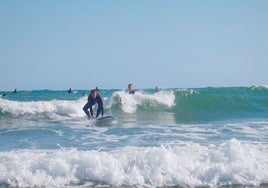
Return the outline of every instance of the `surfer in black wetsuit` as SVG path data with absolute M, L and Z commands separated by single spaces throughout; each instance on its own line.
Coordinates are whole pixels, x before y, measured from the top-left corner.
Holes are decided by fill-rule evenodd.
M 102 99 L 98 93 L 96 89 L 92 90 L 91 89 L 90 95 L 88 97 L 88 101 L 83 108 L 84 111 L 89 119 L 91 118 L 98 118 L 98 117 L 101 112 L 102 118 L 104 114 L 103 106 L 103 102 Z M 93 112 L 93 108 L 92 108 L 97 102 L 98 106 L 97 112 L 95 117 L 94 117 Z M 88 109 L 90 109 L 90 114 L 88 110 Z
M 129 95 L 130 94 L 135 94 L 135 92 L 133 84 L 128 84 Z

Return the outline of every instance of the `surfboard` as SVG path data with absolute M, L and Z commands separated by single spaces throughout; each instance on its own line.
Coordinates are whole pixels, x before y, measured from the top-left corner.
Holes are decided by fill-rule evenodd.
M 106 115 L 108 116 L 101 117 L 96 119 L 96 125 L 101 126 L 107 126 L 112 125 L 112 124 L 116 118 L 114 117 L 116 116 L 110 115 Z

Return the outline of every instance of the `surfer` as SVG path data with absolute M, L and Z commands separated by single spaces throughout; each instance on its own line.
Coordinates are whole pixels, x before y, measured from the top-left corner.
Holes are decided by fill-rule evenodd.
M 73 93 L 72 89 L 70 88 L 69 87 L 68 93 Z
M 86 114 L 89 119 L 92 118 L 94 118 L 92 119 L 98 118 L 99 114 L 101 113 L 102 118 L 104 114 L 103 106 L 103 102 L 102 99 L 98 93 L 96 89 L 93 90 L 91 90 L 90 95 L 88 97 L 88 101 L 83 108 L 83 110 Z M 98 105 L 97 112 L 95 118 L 93 113 L 93 109 L 92 107 L 97 103 Z M 90 113 L 89 113 L 88 109 L 90 109 Z
M 133 84 L 128 84 L 128 90 L 129 94 L 135 94 L 135 92 Z

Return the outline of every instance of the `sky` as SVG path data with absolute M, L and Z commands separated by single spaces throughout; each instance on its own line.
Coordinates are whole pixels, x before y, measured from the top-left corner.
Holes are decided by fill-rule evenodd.
M 183 88 L 210 87 L 253 86 L 268 84 L 268 0 L 232 0 L 218 1 L 206 0 L 202 1 L 194 0 L 166 0 L 136 0 L 130 1 L 116 0 L 112 1 L 104 0 L 37 0 L 0 0 L 0 90 L 24 90 L 47 89 L 55 90 L 68 89 L 89 89 L 97 87 L 104 89 L 125 89 L 129 83 L 133 83 L 136 88 Z

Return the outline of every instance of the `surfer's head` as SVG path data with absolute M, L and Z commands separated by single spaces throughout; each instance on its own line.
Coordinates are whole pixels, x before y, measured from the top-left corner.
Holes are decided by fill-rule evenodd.
M 134 94 L 135 93 L 133 84 L 128 84 L 128 89 L 130 94 Z
M 90 95 L 91 93 L 92 98 L 96 98 L 97 97 L 97 93 L 98 94 L 96 89 L 92 89 L 94 90 L 91 90 Z

